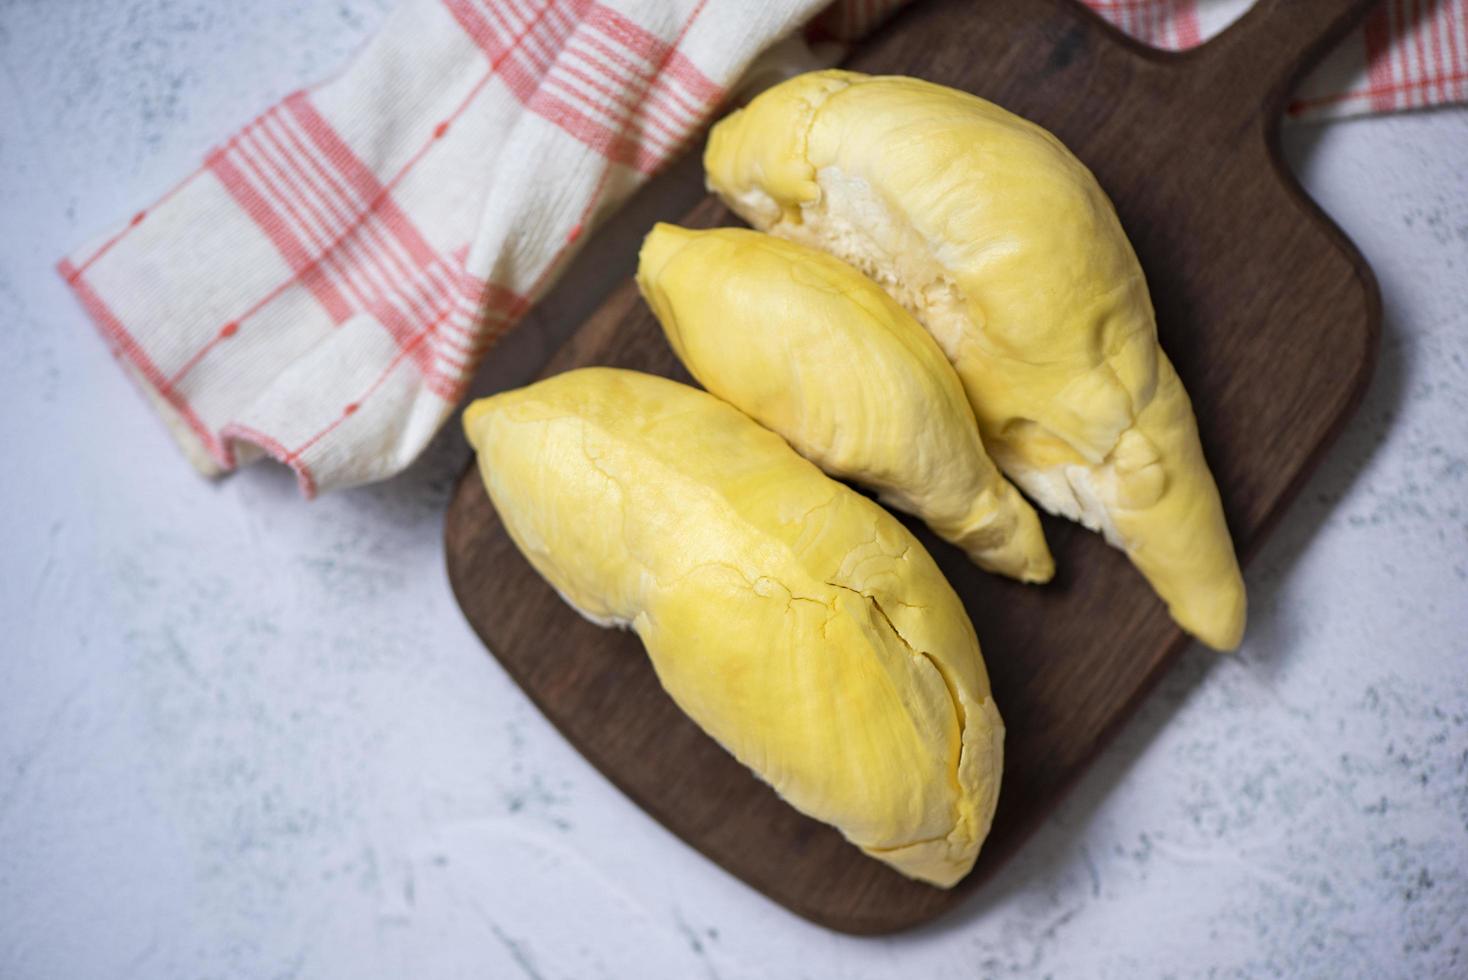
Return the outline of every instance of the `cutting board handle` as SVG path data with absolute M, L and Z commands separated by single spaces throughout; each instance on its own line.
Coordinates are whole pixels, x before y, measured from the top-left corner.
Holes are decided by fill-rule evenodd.
M 1246 92 L 1257 99 L 1239 99 L 1240 103 L 1260 105 L 1271 119 L 1276 117 L 1299 78 L 1316 64 L 1342 36 L 1358 24 L 1378 0 L 1260 0 L 1222 33 L 1197 50 L 1198 59 L 1206 64 L 1213 75 L 1225 78 L 1230 91 Z

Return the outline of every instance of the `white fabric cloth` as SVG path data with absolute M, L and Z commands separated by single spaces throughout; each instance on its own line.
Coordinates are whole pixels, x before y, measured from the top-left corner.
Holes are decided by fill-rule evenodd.
M 161 410 L 191 458 L 216 473 L 265 452 L 295 468 L 306 494 L 387 477 L 407 466 L 449 416 L 484 352 L 538 297 L 594 224 L 697 134 L 761 49 L 810 20 L 823 0 L 710 3 L 700 0 L 406 0 L 342 74 L 317 88 L 291 95 L 207 154 L 204 163 L 159 202 L 62 262 L 61 269 L 111 345 Z

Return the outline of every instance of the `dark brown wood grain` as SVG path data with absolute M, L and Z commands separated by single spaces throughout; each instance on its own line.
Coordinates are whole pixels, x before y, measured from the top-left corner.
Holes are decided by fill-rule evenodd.
M 1274 138 L 1284 98 L 1294 81 L 1370 5 L 1364 0 L 1264 0 L 1222 36 L 1194 52 L 1174 56 L 1138 46 L 1070 0 L 919 1 L 855 54 L 848 66 L 868 72 L 909 74 L 977 93 L 1048 127 L 1091 167 L 1114 201 L 1149 279 L 1162 341 L 1192 395 L 1201 433 L 1240 553 L 1252 553 L 1350 413 L 1370 376 L 1377 342 L 1380 301 L 1370 271 L 1344 236 L 1309 202 L 1281 165 Z M 631 798 L 688 843 L 769 897 L 817 923 L 852 933 L 888 933 L 932 919 L 983 883 L 1036 827 L 1145 695 L 1187 640 L 1124 557 L 1075 525 L 1047 519 L 1044 527 L 1060 570 L 1052 585 L 1028 588 L 981 572 L 914 522 L 907 522 L 937 559 L 972 614 L 1008 731 L 1004 780 L 995 824 L 972 875 L 950 892 L 909 881 L 846 844 L 834 831 L 796 813 L 685 718 L 661 689 L 634 635 L 597 629 L 571 612 L 525 563 L 504 533 L 473 471 L 461 481 L 448 513 L 446 535 L 450 581 L 469 620 L 509 673 L 577 748 Z M 586 364 L 617 365 L 687 379 L 630 283 L 615 293 L 554 358 L 548 374 Z M 733 223 L 711 200 L 687 218 L 689 225 Z

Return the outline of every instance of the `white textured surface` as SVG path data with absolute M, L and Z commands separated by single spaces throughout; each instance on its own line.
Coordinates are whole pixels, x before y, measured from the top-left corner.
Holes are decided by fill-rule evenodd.
M 328 71 L 369 32 L 389 0 L 227 3 L 222 0 L 0 0 L 0 440 L 7 457 L 0 492 L 0 977 L 713 977 L 1208 976 L 1459 977 L 1468 974 L 1468 178 L 1468 112 L 1458 110 L 1296 131 L 1287 138 L 1296 170 L 1374 263 L 1387 311 L 1380 369 L 1359 415 L 1248 573 L 1254 616 L 1244 650 L 1229 659 L 1191 650 L 1025 852 L 956 915 L 908 937 L 864 941 L 830 934 L 790 916 L 707 864 L 621 797 L 561 741 L 478 646 L 448 595 L 439 540 L 443 505 L 466 450 L 453 432 L 402 479 L 304 504 L 284 470 L 260 466 L 216 485 L 196 479 L 108 356 L 50 266 L 88 232 L 150 201 L 219 137 L 279 95 Z M 514 338 L 493 379 L 507 381 L 551 343 L 542 332 Z

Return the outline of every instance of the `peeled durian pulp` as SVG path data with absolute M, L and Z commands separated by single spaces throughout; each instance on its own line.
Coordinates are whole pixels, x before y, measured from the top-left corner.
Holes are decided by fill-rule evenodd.
M 998 467 L 1047 510 L 1081 522 L 1127 553 L 1182 626 L 1216 649 L 1237 647 L 1245 622 L 1245 592 L 1216 487 L 1203 455 L 1189 398 L 1157 340 L 1154 316 L 1142 270 L 1109 201 L 1089 171 L 1047 131 L 975 96 L 910 78 L 869 76 L 832 69 L 800 75 L 767 91 L 714 127 L 704 158 L 710 187 L 756 228 L 830 252 L 871 276 L 928 329 L 958 371 L 987 447 Z
M 574 608 L 600 624 L 629 626 L 638 633 L 666 690 L 692 719 L 802 812 L 834 825 L 847 839 L 908 876 L 949 887 L 969 871 L 992 819 L 1001 775 L 1003 732 L 972 625 L 961 603 L 921 544 L 883 508 L 823 474 L 778 437 L 711 394 L 668 380 L 625 370 L 588 367 L 475 402 L 463 416 L 485 486 L 509 534 L 531 563 Z
M 787 439 L 794 448 L 830 474 L 872 486 L 887 504 L 922 517 L 940 536 L 965 549 L 979 566 L 1029 582 L 1049 581 L 1055 569 L 1034 510 L 1001 475 L 985 451 L 972 412 L 954 370 L 928 333 L 877 285 L 848 264 L 812 249 L 746 229 L 724 228 L 696 231 L 659 223 L 644 240 L 636 280 L 680 359 L 705 388 Z

